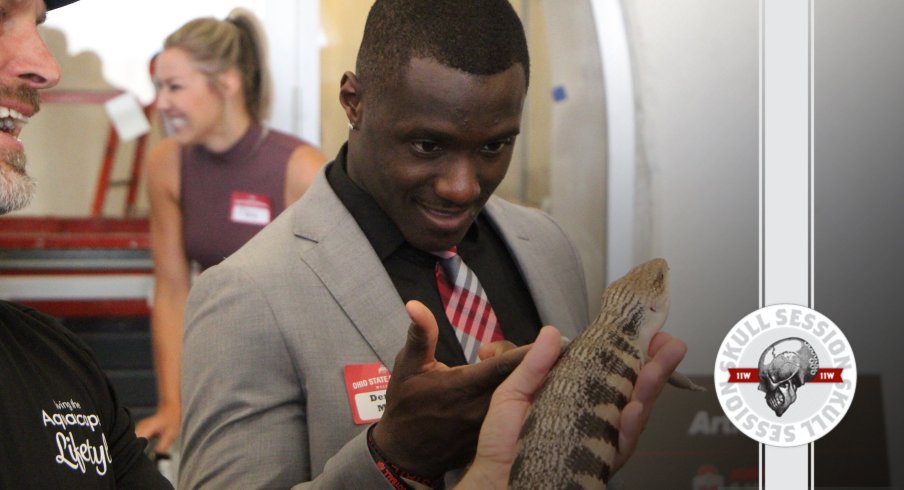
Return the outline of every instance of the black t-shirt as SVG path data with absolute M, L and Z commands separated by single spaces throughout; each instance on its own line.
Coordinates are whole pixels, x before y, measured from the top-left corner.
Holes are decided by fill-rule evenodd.
M 85 344 L 53 318 L 21 305 L 0 301 L 0 488 L 71 489 L 169 489 L 173 488 L 143 453 L 147 441 L 136 437 L 130 414 L 119 402 L 108 380 Z

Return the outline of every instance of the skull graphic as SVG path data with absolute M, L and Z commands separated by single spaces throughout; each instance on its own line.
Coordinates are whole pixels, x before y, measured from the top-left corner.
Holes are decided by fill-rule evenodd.
M 758 367 L 760 382 L 758 389 L 766 393 L 765 398 L 768 405 L 779 417 L 796 401 L 796 391 L 808 381 L 814 378 L 819 368 L 819 360 L 813 347 L 807 342 L 800 338 L 792 337 L 775 342 L 761 354 Z

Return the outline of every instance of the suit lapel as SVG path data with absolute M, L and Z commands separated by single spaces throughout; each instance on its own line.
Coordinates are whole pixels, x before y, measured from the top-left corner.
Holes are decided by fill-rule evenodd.
M 561 273 L 556 264 L 551 263 L 543 248 L 544 238 L 533 231 L 530 224 L 519 218 L 516 213 L 508 212 L 495 195 L 487 202 L 486 209 L 491 221 L 502 236 L 519 267 L 541 319 L 544 325 L 555 325 L 565 337 L 574 338 L 587 323 L 577 313 L 569 310 L 568 306 L 575 303 L 564 296 L 570 294 L 583 294 L 583 292 L 566 291 L 559 287 L 560 283 L 557 279 Z
M 301 200 L 305 203 L 296 207 L 294 231 L 299 240 L 299 251 L 301 259 L 314 271 L 360 333 L 369 344 L 383 364 L 392 371 L 396 354 L 404 346 L 410 321 L 401 299 L 384 267 L 367 239 L 351 215 L 342 204 L 328 183 L 323 170 Z

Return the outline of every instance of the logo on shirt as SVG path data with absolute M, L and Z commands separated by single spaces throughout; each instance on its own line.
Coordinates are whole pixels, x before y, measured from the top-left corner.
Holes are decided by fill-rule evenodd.
M 44 427 L 48 430 L 54 431 L 54 439 L 56 444 L 54 461 L 58 464 L 64 465 L 85 475 L 90 469 L 98 475 L 105 476 L 112 461 L 106 437 L 101 428 L 101 421 L 97 414 L 85 411 L 79 402 L 71 399 L 67 401 L 53 401 L 53 407 L 49 410 L 41 410 L 41 421 Z

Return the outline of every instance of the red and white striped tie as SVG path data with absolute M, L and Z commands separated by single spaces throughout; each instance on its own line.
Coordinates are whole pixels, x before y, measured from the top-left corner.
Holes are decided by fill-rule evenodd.
M 478 361 L 478 349 L 482 344 L 503 339 L 497 320 L 484 291 L 477 278 L 476 274 L 465 265 L 457 253 L 457 249 L 453 246 L 450 250 L 433 253 L 440 258 L 435 267 L 435 274 L 439 291 L 444 305 L 446 314 L 455 331 L 468 363 L 472 364 Z

